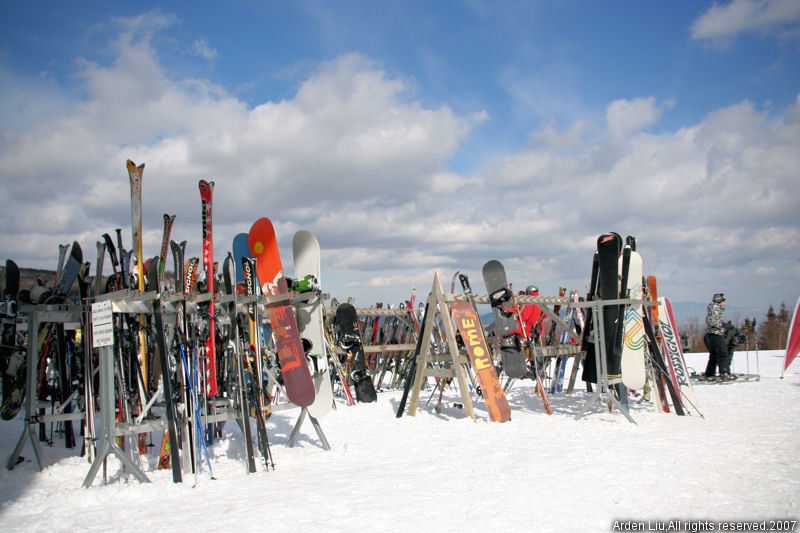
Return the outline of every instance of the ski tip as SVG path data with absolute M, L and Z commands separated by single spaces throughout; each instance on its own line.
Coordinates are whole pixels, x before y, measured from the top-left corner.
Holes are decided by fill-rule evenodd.
M 128 171 L 132 173 L 136 173 L 138 170 L 139 174 L 144 169 L 145 165 L 144 163 L 140 164 L 137 168 L 137 165 L 131 160 L 129 158 L 126 162 L 126 167 Z

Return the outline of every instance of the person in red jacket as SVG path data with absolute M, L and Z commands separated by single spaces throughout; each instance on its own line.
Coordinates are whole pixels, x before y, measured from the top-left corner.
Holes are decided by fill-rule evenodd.
M 521 311 L 520 317 L 525 327 L 526 334 L 530 338 L 536 338 L 539 333 L 536 329 L 539 322 L 542 316 L 542 311 L 536 304 L 525 304 Z M 539 296 L 539 290 L 535 285 L 530 285 L 523 291 L 521 291 L 521 295 L 534 296 Z

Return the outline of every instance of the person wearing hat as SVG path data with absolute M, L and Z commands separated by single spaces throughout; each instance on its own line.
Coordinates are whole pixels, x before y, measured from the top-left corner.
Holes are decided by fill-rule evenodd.
M 719 376 L 721 380 L 726 381 L 732 379 L 730 373 L 730 356 L 725 338 L 725 330 L 723 318 L 723 314 L 725 303 L 725 298 L 723 293 L 715 293 L 712 298 L 712 302 L 707 306 L 706 327 L 706 333 L 704 337 L 704 341 L 709 352 L 709 357 L 705 373 L 706 380 L 711 380 L 716 378 L 716 370 L 719 369 Z
M 521 320 L 525 327 L 526 333 L 529 338 L 535 339 L 538 335 L 536 328 L 538 325 L 543 313 L 541 309 L 536 304 L 527 304 L 522 307 L 520 315 Z M 521 291 L 521 294 L 532 296 L 539 296 L 539 290 L 535 285 L 530 285 L 523 291 Z

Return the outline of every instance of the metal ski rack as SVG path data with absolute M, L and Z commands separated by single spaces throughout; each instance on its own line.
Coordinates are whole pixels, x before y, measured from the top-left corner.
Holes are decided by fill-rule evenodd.
M 38 357 L 39 337 L 39 328 L 42 323 L 80 323 L 82 306 L 52 305 L 29 305 L 18 308 L 18 315 L 28 315 L 28 334 L 26 356 L 26 395 L 24 407 L 25 416 L 23 430 L 15 448 L 9 458 L 6 466 L 10 471 L 17 464 L 26 439 L 29 439 L 40 470 L 44 470 L 45 465 L 38 442 L 34 434 L 33 427 L 41 423 L 84 419 L 85 411 L 74 411 L 70 413 L 63 413 L 64 408 L 74 400 L 75 394 L 70 395 L 67 399 L 56 408 L 54 414 L 39 415 L 36 410 L 49 404 L 40 405 L 36 398 L 37 380 L 37 372 L 36 365 Z
M 607 398 L 608 403 L 616 406 L 629 422 L 636 424 L 628 409 L 623 406 L 615 396 L 612 386 L 622 383 L 621 378 L 609 378 L 608 374 L 606 357 L 607 347 L 605 343 L 604 324 L 602 311 L 605 306 L 612 305 L 645 305 L 649 302 L 642 300 L 619 299 L 611 300 L 597 300 L 575 303 L 574 306 L 590 308 L 593 315 L 593 329 L 592 334 L 595 345 L 595 359 L 598 372 L 598 381 L 593 394 L 586 402 L 575 418 L 578 419 L 585 414 L 594 403 L 599 399 Z

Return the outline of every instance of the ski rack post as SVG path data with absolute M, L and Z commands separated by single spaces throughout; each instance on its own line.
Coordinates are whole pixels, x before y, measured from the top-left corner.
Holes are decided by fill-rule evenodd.
M 100 374 L 99 386 L 102 433 L 94 460 L 86 477 L 83 482 L 83 486 L 87 489 L 91 486 L 98 471 L 103 464 L 109 452 L 113 452 L 141 483 L 149 483 L 150 481 L 144 473 L 116 443 L 115 440 L 117 433 L 114 402 L 115 398 L 114 391 L 114 354 L 113 345 L 100 348 L 99 358 Z
M 579 419 L 591 406 L 598 399 L 607 398 L 610 403 L 617 407 L 630 423 L 637 424 L 628 411 L 617 399 L 611 386 L 622 383 L 621 378 L 610 379 L 607 371 L 606 350 L 603 316 L 602 309 L 608 305 L 646 305 L 645 300 L 614 299 L 612 300 L 597 300 L 575 303 L 575 307 L 589 307 L 593 314 L 593 335 L 595 346 L 595 356 L 598 382 L 593 394 L 585 403 L 582 409 L 574 418 Z
M 433 287 L 428 298 L 428 312 L 432 313 L 431 317 L 426 317 L 424 330 L 421 332 L 422 342 L 419 353 L 414 354 L 416 358 L 416 370 L 412 386 L 411 401 L 408 410 L 409 416 L 415 416 L 419 401 L 420 392 L 430 376 L 442 378 L 455 377 L 460 391 L 464 410 L 469 417 L 477 421 L 474 411 L 470 393 L 466 378 L 466 371 L 462 365 L 470 363 L 468 359 L 460 354 L 456 340 L 455 331 L 448 304 L 442 288 L 437 270 L 434 275 Z M 437 312 L 441 319 L 441 325 L 446 337 L 446 352 L 449 357 L 450 368 L 436 368 L 428 367 L 433 354 L 431 348 L 431 336 Z
M 117 424 L 116 420 L 115 405 L 114 346 L 99 347 L 99 360 L 100 376 L 99 380 L 100 414 L 102 429 L 102 435 L 92 464 L 83 483 L 83 487 L 90 488 L 100 468 L 104 463 L 109 452 L 115 454 L 123 464 L 123 469 L 129 470 L 141 483 L 150 483 L 149 479 L 132 459 L 133 447 L 129 446 L 130 456 L 116 444 L 116 437 L 136 435 L 164 427 L 163 420 L 134 423 Z M 126 313 L 139 315 L 148 313 L 148 308 L 145 303 L 157 297 L 157 293 L 139 293 L 127 289 L 97 296 L 97 302 L 109 301 L 111 305 L 111 313 Z M 151 306 L 149 312 L 153 313 Z
M 63 409 L 74 400 L 75 394 L 71 394 L 68 398 L 55 409 L 55 414 L 38 415 L 37 409 L 49 404 L 39 405 L 36 397 L 37 381 L 37 372 L 36 365 L 38 357 L 39 337 L 39 326 L 44 323 L 80 323 L 83 306 L 53 305 L 22 306 L 18 311 L 18 316 L 28 314 L 28 336 L 26 350 L 26 397 L 24 403 L 24 411 L 25 415 L 23 430 L 15 448 L 9 458 L 7 464 L 7 469 L 12 470 L 18 463 L 27 436 L 29 439 L 40 471 L 44 470 L 45 466 L 38 443 L 32 428 L 41 423 L 84 419 L 86 412 L 80 410 L 69 413 L 63 413 Z

